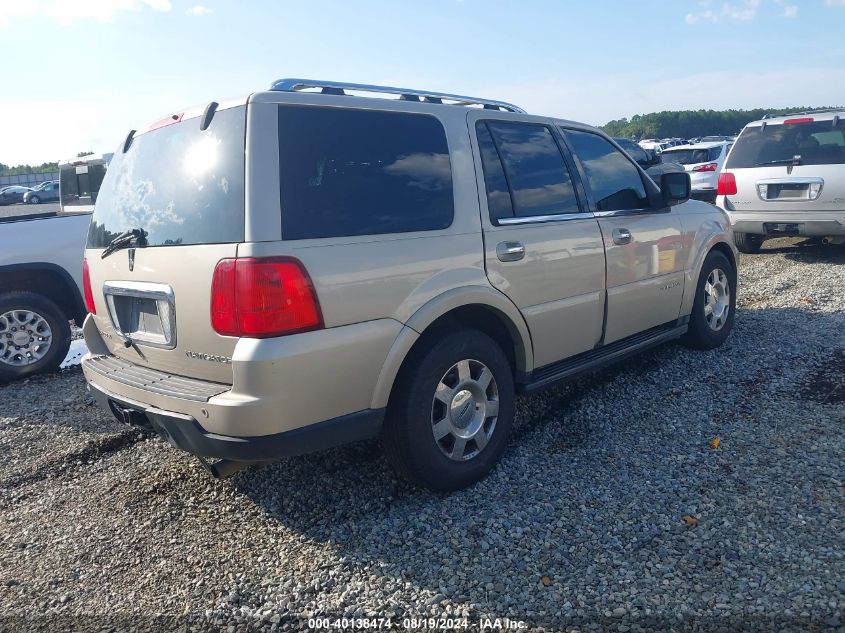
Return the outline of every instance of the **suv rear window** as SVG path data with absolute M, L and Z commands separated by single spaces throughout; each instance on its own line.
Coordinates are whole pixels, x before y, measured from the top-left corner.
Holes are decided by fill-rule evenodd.
M 88 235 L 88 248 L 106 247 L 112 239 L 128 229 L 139 228 L 147 230 L 147 244 L 151 246 L 239 242 L 244 239 L 244 157 L 245 105 L 217 111 L 207 130 L 201 132 L 199 118 L 194 118 L 135 136 L 125 154 L 121 147 L 115 152 L 99 191 Z
M 794 157 L 800 156 L 799 164 L 808 165 L 845 164 L 845 121 L 841 120 L 834 126 L 831 120 L 790 124 L 769 124 L 764 127 L 759 126 L 746 127 L 737 140 L 727 163 L 727 168 L 748 168 L 769 165 L 792 164 Z
M 662 155 L 664 162 L 675 162 L 683 165 L 687 165 L 710 162 L 718 159 L 722 151 L 722 146 L 716 146 L 710 148 L 665 150 Z
M 283 239 L 302 239 L 382 234 L 445 229 L 452 224 L 454 212 L 451 166 L 445 132 L 441 122 L 429 115 L 365 110 L 282 105 L 279 109 L 278 122 L 280 165 L 280 193 Z

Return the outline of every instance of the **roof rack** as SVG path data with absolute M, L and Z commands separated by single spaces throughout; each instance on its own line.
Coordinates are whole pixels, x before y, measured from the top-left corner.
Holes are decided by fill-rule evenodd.
M 367 92 L 399 95 L 399 100 L 442 104 L 448 101 L 450 105 L 473 106 L 481 106 L 485 109 L 500 110 L 524 114 L 524 110 L 510 103 L 451 94 L 374 85 L 304 79 L 285 78 L 275 81 L 272 85 L 270 90 L 277 91 L 295 92 L 310 89 L 319 89 L 323 94 L 346 95 L 346 91 Z
M 782 114 L 776 114 L 768 113 L 763 116 L 762 119 L 767 119 L 801 115 L 820 114 L 838 112 L 845 110 L 845 105 L 841 108 L 827 108 Z

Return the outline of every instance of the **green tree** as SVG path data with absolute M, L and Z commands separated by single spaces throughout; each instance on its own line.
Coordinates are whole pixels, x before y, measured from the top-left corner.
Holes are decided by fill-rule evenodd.
M 759 108 L 748 110 L 725 110 L 665 111 L 633 116 L 630 120 L 626 118 L 611 121 L 600 127 L 609 135 L 636 139 L 651 138 L 688 138 L 712 135 L 735 135 L 749 122 L 761 119 L 765 114 L 778 115 L 817 109 L 840 109 L 797 106 L 788 108 Z

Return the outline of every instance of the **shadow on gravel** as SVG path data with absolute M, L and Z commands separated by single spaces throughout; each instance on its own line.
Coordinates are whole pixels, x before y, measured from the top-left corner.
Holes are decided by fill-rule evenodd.
M 468 489 L 450 494 L 433 494 L 396 480 L 382 459 L 375 441 L 243 471 L 233 479 L 234 488 L 251 499 L 268 517 L 307 539 L 330 545 L 346 559 L 456 600 L 485 605 L 487 592 L 547 591 L 534 599 L 554 609 L 573 597 L 553 588 L 561 584 L 589 583 L 599 567 L 616 566 L 620 575 L 650 573 L 671 559 L 694 603 L 712 606 L 713 595 L 692 593 L 691 586 L 708 584 L 708 574 L 720 578 L 741 559 L 739 547 L 771 513 L 781 521 L 782 507 L 789 507 L 822 524 L 837 515 L 805 493 L 806 485 L 825 486 L 835 477 L 835 459 L 825 453 L 837 450 L 841 429 L 828 421 L 841 418 L 845 314 L 792 308 L 738 310 L 735 331 L 723 348 L 702 352 L 671 343 L 615 366 L 551 390 L 519 399 L 514 435 L 500 465 L 484 480 Z M 792 571 L 814 567 L 775 548 L 754 552 L 757 557 L 785 557 Z M 807 529 L 802 524 L 760 538 L 790 542 Z M 760 481 L 783 481 L 783 491 L 760 496 Z M 692 530 L 680 520 L 685 511 L 700 516 Z M 712 451 L 709 440 L 718 434 L 725 437 L 722 448 Z M 715 551 L 707 541 L 718 536 L 721 547 Z M 552 589 L 546 589 L 540 578 L 550 579 Z M 752 528 L 743 521 L 753 515 Z
M 807 239 L 798 241 L 783 239 L 778 239 L 773 241 L 765 243 L 759 253 L 755 255 L 742 254 L 742 257 L 765 257 L 766 255 L 783 254 L 787 260 L 803 263 L 823 262 L 828 263 L 845 263 L 845 245 L 839 244 L 823 244 L 819 239 Z

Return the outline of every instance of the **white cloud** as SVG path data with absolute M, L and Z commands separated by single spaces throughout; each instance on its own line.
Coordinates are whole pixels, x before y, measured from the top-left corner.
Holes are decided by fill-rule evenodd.
M 186 15 L 190 15 L 197 16 L 210 14 L 214 11 L 206 6 L 200 5 L 196 5 L 184 11 Z
M 829 6 L 845 6 L 845 0 L 826 0 L 826 4 Z
M 74 21 L 88 19 L 106 23 L 111 22 L 118 13 L 129 11 L 137 11 L 147 8 L 160 12 L 169 12 L 172 8 L 170 0 L 6 0 L 0 6 L 0 28 L 15 18 L 41 16 L 53 19 L 63 25 L 71 25 Z
M 685 18 L 686 24 L 694 24 L 700 21 L 705 21 L 718 22 L 719 16 L 710 9 L 696 13 L 688 13 Z
M 37 0 L 12 0 L 12 1 L 0 3 L 0 27 L 4 26 L 12 19 L 20 17 L 26 17 L 35 13 L 37 9 Z
M 781 13 L 781 17 L 789 18 L 793 18 L 797 17 L 798 13 L 798 5 L 785 5 Z
M 733 4 L 729 2 L 723 3 L 719 9 L 714 9 L 708 8 L 711 3 L 705 0 L 698 4 L 704 8 L 702 11 L 686 14 L 685 18 L 686 24 L 695 24 L 699 22 L 717 22 L 723 19 L 745 21 L 753 19 L 757 14 L 761 0 L 744 0 L 739 4 Z

